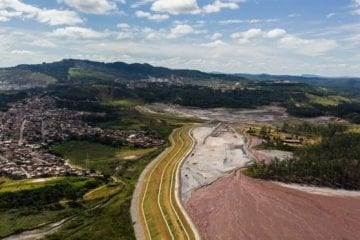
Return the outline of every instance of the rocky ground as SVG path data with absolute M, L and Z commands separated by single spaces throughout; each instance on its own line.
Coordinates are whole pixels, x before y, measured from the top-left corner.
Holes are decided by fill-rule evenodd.
M 198 127 L 193 130 L 193 136 L 196 141 L 196 144 L 192 152 L 184 163 L 181 169 L 181 195 L 184 202 L 188 199 L 192 191 L 202 186 L 208 185 L 230 171 L 243 167 L 252 159 L 246 150 L 245 141 L 244 137 L 236 132 L 237 131 L 229 125 L 224 124 L 212 125 L 205 125 Z
M 286 113 L 286 109 L 281 107 L 275 106 L 268 106 L 260 107 L 256 109 L 229 109 L 221 108 L 203 109 L 187 107 L 177 106 L 179 105 L 155 104 L 150 105 L 146 105 L 145 109 L 150 112 L 162 112 L 168 114 L 172 114 L 178 116 L 198 118 L 210 120 L 216 120 L 224 122 L 238 123 L 257 122 L 267 122 L 276 121 L 287 118 L 288 114 Z

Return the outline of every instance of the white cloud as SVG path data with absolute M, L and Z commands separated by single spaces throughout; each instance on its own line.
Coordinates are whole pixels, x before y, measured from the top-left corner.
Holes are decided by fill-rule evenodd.
M 215 13 L 219 12 L 223 9 L 230 9 L 234 10 L 239 8 L 239 2 L 242 2 L 246 0 L 214 0 L 213 2 L 202 7 L 199 7 L 197 0 L 152 0 L 154 1 L 151 7 L 151 10 L 157 12 L 166 12 L 174 15 L 181 14 L 197 14 L 204 13 L 206 14 L 211 13 Z M 139 3 L 145 4 L 149 2 L 145 0 Z
M 117 27 L 122 29 L 126 29 L 130 28 L 130 25 L 126 23 L 121 23 L 117 24 Z
M 223 35 L 220 33 L 217 32 L 215 33 L 211 36 L 210 35 L 210 40 L 214 41 L 219 39 L 222 38 Z
M 360 0 L 352 0 L 354 4 L 353 9 L 354 7 L 353 14 L 358 15 L 360 15 Z
M 269 38 L 278 38 L 283 36 L 287 34 L 287 32 L 283 29 L 273 29 L 266 33 L 266 36 Z
M 44 23 L 51 25 L 73 25 L 78 24 L 84 21 L 79 17 L 77 13 L 72 11 L 67 10 L 45 9 L 38 8 L 28 4 L 26 4 L 19 0 L 0 0 L 0 9 L 1 11 L 0 16 L 3 20 L 7 20 L 12 17 L 21 17 L 34 19 L 39 22 Z
M 264 33 L 261 29 L 255 28 L 242 32 L 239 32 L 231 34 L 231 37 L 234 38 L 250 39 L 259 37 L 263 35 Z
M 287 16 L 290 18 L 294 18 L 302 16 L 301 15 L 297 13 L 292 13 Z
M 56 47 L 56 45 L 52 42 L 46 39 L 35 39 L 37 40 L 32 40 L 34 41 L 30 42 L 30 45 L 40 47 Z
M 196 0 L 155 0 L 151 7 L 151 10 L 157 12 L 165 12 L 176 15 L 178 14 L 187 13 L 192 13 L 192 14 L 196 13 L 200 13 L 200 10 Z
M 74 8 L 80 11 L 85 13 L 98 14 L 105 14 L 109 12 L 109 11 L 116 10 L 117 8 L 116 3 L 106 0 L 59 0 L 57 1 L 62 2 L 69 6 Z M 125 3 L 122 0 L 121 3 Z
M 167 30 L 168 29 L 161 29 L 157 30 L 150 28 L 146 28 L 142 29 L 142 33 L 145 34 L 145 38 L 149 40 L 158 40 L 171 39 L 175 39 L 183 37 L 191 34 L 195 34 L 204 33 L 203 31 L 197 30 L 195 29 L 191 26 L 187 24 L 182 24 L 180 23 Z
M 233 1 L 227 2 L 223 2 L 219 0 L 215 0 L 212 4 L 207 5 L 203 7 L 203 11 L 206 13 L 213 13 L 221 11 L 224 8 L 232 9 L 232 10 L 236 9 L 240 8 L 239 7 L 238 3 Z
M 47 23 L 51 25 L 75 25 L 83 22 L 74 11 L 61 10 L 42 10 L 37 13 L 37 17 L 36 18 L 39 22 L 43 23 Z
M 326 18 L 328 18 L 328 19 L 333 17 L 337 15 L 337 14 L 333 12 L 328 14 L 327 14 Z
M 223 25 L 236 24 L 240 24 L 244 23 L 251 24 L 268 23 L 271 23 L 276 22 L 279 20 L 277 19 L 228 19 L 226 20 L 222 20 L 218 22 L 219 24 Z
M 287 33 L 287 31 L 283 29 L 278 28 L 267 31 L 263 31 L 262 29 L 254 28 L 246 31 L 233 33 L 231 36 L 234 39 L 238 39 L 239 44 L 246 44 L 251 42 L 251 40 L 265 41 L 265 43 L 269 44 L 272 42 L 266 42 L 265 39 L 274 39 L 278 43 L 280 48 L 285 48 L 293 51 L 298 54 L 310 56 L 317 56 L 325 54 L 325 53 L 338 47 L 338 43 L 334 40 L 320 39 L 309 39 L 301 38 L 291 34 Z
M 288 35 L 280 39 L 281 48 L 282 47 L 283 47 L 294 50 L 296 53 L 311 56 L 317 56 L 322 55 L 325 53 L 338 47 L 338 46 L 337 42 L 333 40 L 319 39 L 305 39 L 297 37 L 292 35 Z
M 150 3 L 154 1 L 152 0 L 139 0 L 129 6 L 132 8 L 137 8 Z
M 97 39 L 104 38 L 110 35 L 106 32 L 99 32 L 89 28 L 77 27 L 67 27 L 65 28 L 60 28 L 56 29 L 51 33 L 50 34 L 51 36 L 60 37 L 71 39 Z
M 34 52 L 26 50 L 12 50 L 11 53 L 12 54 L 24 55 L 33 54 Z
M 17 17 L 21 16 L 21 12 L 15 12 L 17 11 L 10 12 L 6 10 L 0 10 L 0 22 L 5 22 L 11 20 L 9 19 L 13 17 Z
M 222 47 L 227 45 L 226 43 L 221 40 L 217 40 L 213 41 L 209 43 L 201 44 L 201 46 L 208 47 Z
M 177 38 L 193 33 L 197 32 L 189 25 L 187 24 L 179 24 L 181 25 L 177 25 L 170 30 L 170 35 L 169 33 L 168 38 Z
M 116 38 L 119 40 L 125 40 L 132 39 L 134 37 L 132 32 L 120 32 L 118 33 Z
M 139 18 L 145 18 L 149 20 L 157 21 L 161 21 L 165 20 L 169 18 L 169 16 L 165 14 L 152 14 L 148 12 L 140 11 L 140 10 L 135 12 L 135 16 Z

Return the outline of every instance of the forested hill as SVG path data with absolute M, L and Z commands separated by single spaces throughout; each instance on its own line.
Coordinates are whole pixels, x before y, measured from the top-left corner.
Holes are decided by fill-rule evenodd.
M 105 63 L 86 60 L 66 59 L 58 62 L 38 64 L 34 65 L 20 65 L 12 68 L 8 68 L 7 70 L 20 71 L 27 71 L 45 74 L 58 80 L 58 82 L 67 82 L 79 80 L 95 79 L 109 81 L 119 81 L 117 82 L 125 81 L 146 79 L 150 77 L 159 78 L 170 78 L 175 79 L 179 78 L 186 81 L 203 80 L 245 81 L 245 78 L 238 76 L 222 74 L 213 74 L 202 72 L 197 70 L 177 69 L 176 70 L 163 67 L 156 67 L 149 64 L 138 64 L 140 63 L 128 64 L 123 62 Z
M 159 102 L 170 103 L 188 106 L 206 108 L 219 107 L 242 108 L 252 108 L 275 103 L 286 108 L 291 115 L 302 117 L 313 117 L 327 115 L 339 117 L 358 123 L 360 122 L 360 101 L 355 83 L 351 95 L 349 90 L 344 92 L 310 83 L 305 83 L 296 78 L 292 80 L 285 77 L 279 79 L 265 80 L 265 76 L 248 80 L 249 76 L 243 76 L 209 73 L 193 70 L 177 70 L 161 67 L 155 67 L 148 64 L 129 64 L 121 62 L 107 63 L 84 60 L 67 59 L 58 62 L 33 65 L 20 65 L 12 68 L 0 69 L 0 90 L 17 90 L 38 89 L 42 87 L 53 92 L 54 94 L 75 92 L 76 96 L 94 97 L 101 99 L 107 96 L 103 89 L 108 89 L 111 95 L 115 95 L 119 98 L 132 98 L 146 103 Z M 0 92 L 0 98 L 5 100 L 0 104 L 0 108 L 6 108 L 8 102 L 18 98 L 22 94 L 11 97 Z
M 355 95 L 360 95 L 360 77 L 324 77 L 313 75 L 303 75 L 299 76 L 289 75 L 280 75 L 258 74 L 259 75 L 253 74 L 236 74 L 234 75 L 246 78 L 250 80 L 265 81 L 287 81 L 307 83 L 307 84 L 337 88 L 341 90 L 346 91 Z

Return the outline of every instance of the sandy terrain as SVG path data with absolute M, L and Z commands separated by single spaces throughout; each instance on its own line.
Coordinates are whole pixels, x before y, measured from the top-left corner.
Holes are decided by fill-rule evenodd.
M 248 178 L 238 172 L 230 176 L 226 176 L 213 183 L 194 192 L 188 202 L 187 209 L 198 227 L 203 239 L 234 239 L 241 240 L 245 239 L 264 240 L 270 239 L 283 240 L 301 240 L 320 240 L 339 239 L 356 240 L 360 239 L 360 197 L 351 197 L 327 196 L 309 193 L 286 187 L 270 182 Z
M 181 169 L 181 195 L 184 202 L 188 199 L 193 190 L 205 185 L 209 184 L 230 171 L 245 166 L 251 159 L 246 150 L 244 137 L 235 132 L 235 130 L 228 125 L 220 124 L 222 125 L 206 125 L 198 127 L 193 130 L 193 136 L 197 142 L 193 151 L 185 161 Z

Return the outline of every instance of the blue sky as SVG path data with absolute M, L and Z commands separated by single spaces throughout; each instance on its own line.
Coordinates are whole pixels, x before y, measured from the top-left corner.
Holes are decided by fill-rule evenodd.
M 69 58 L 88 59 L 109 62 L 115 61 L 134 62 L 145 62 L 155 65 L 176 68 L 189 68 L 207 71 L 286 74 L 315 74 L 331 76 L 360 76 L 360 0 L 132 0 L 0 0 L 0 66 L 4 67 L 24 63 L 34 63 L 49 62 Z

